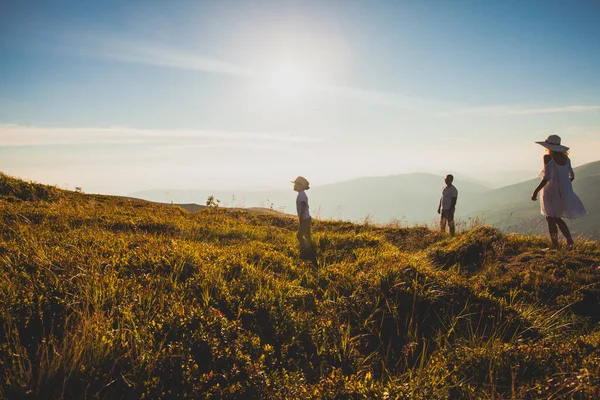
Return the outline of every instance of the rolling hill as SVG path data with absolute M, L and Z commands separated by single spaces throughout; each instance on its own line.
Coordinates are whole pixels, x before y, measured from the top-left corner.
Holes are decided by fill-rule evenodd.
M 438 219 L 436 211 L 443 183 L 443 177 L 429 174 L 405 174 L 383 177 L 370 177 L 313 187 L 308 191 L 312 214 L 322 219 L 350 220 L 355 222 L 369 220 L 373 222 L 386 223 L 396 219 L 405 224 L 430 224 Z M 507 232 L 544 233 L 546 228 L 544 221 L 539 212 L 539 203 L 533 203 L 529 198 L 539 179 L 534 179 L 492 190 L 480 184 L 457 175 L 455 181 L 459 194 L 456 217 L 463 220 L 480 219 Z M 138 192 L 131 196 L 167 203 L 173 200 L 177 203 L 186 202 L 203 204 L 208 196 L 212 194 L 222 201 L 222 205 L 239 208 L 258 206 L 290 214 L 295 214 L 295 194 L 291 188 L 287 190 L 264 191 L 214 192 L 203 190 L 157 190 Z M 574 188 L 586 206 L 588 215 L 570 223 L 576 235 L 598 239 L 600 235 L 600 161 L 576 167 Z
M 315 266 L 297 257 L 294 218 L 213 207 L 190 213 L 179 207 L 111 196 L 79 194 L 0 175 L 0 398 L 241 398 L 248 399 L 283 398 L 419 399 L 440 398 L 598 398 L 600 394 L 600 268 L 600 247 L 597 242 L 580 241 L 571 252 L 545 251 L 546 238 L 516 234 L 506 235 L 492 227 L 480 226 L 451 238 L 423 227 L 376 226 L 338 221 L 315 221 L 313 232 L 319 266 Z
M 339 219 L 355 221 L 364 221 L 367 217 L 373 221 L 387 223 L 394 218 L 409 223 L 417 223 L 430 222 L 435 216 L 441 190 L 444 184 L 444 177 L 430 174 L 415 173 L 378 177 L 361 178 L 332 184 L 311 187 L 309 194 L 312 215 L 326 219 Z M 194 202 L 203 204 L 208 196 L 212 195 L 221 200 L 224 205 L 230 207 L 253 207 L 257 206 L 271 208 L 291 214 L 295 213 L 295 194 L 290 186 L 290 190 L 256 191 L 217 191 L 213 192 L 205 190 L 169 190 L 165 189 L 135 192 L 130 196 L 164 203 L 173 201 L 177 203 Z M 469 181 L 461 181 L 460 196 L 465 198 L 465 204 L 476 195 L 489 190 L 482 185 Z M 455 178 L 460 181 L 460 175 Z

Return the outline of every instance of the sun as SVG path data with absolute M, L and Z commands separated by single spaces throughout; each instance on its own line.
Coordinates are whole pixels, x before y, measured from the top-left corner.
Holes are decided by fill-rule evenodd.
M 310 89 L 312 85 L 311 78 L 308 69 L 299 64 L 286 60 L 275 65 L 267 76 L 267 85 L 274 93 L 282 97 L 297 97 L 306 94 Z

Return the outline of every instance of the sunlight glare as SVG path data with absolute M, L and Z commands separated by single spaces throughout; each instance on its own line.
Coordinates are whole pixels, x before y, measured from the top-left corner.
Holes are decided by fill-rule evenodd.
M 278 64 L 273 68 L 268 76 L 267 84 L 270 89 L 279 96 L 284 97 L 296 97 L 304 94 L 308 92 L 312 84 L 308 71 L 300 65 L 287 60 Z

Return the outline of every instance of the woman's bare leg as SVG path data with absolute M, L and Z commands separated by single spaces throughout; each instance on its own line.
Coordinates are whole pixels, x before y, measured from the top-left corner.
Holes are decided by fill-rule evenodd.
M 556 223 L 561 232 L 565 237 L 568 245 L 572 245 L 573 244 L 573 240 L 570 233 L 569 229 L 565 221 L 560 218 L 556 218 Z
M 557 218 L 553 217 L 546 217 L 547 222 L 550 236 L 551 240 L 551 248 L 556 249 L 558 248 L 558 235 L 557 222 Z

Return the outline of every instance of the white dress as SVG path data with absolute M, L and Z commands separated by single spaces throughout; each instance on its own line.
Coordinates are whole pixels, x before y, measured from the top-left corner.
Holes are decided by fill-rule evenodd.
M 545 166 L 541 174 L 542 178 L 547 180 L 547 184 L 542 188 L 542 192 L 540 200 L 541 208 L 541 212 L 544 216 L 565 218 L 576 218 L 587 213 L 580 199 L 573 191 L 571 179 L 574 175 L 570 160 L 564 165 L 557 164 L 552 158 Z

